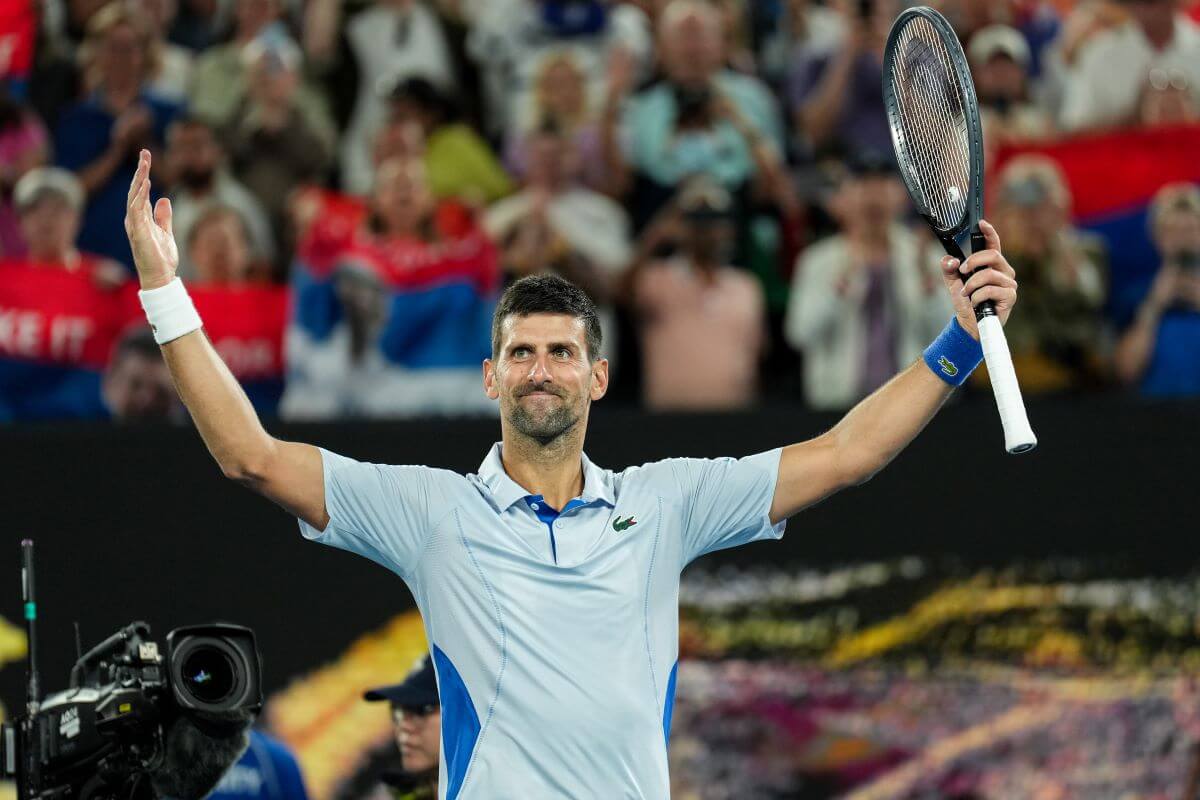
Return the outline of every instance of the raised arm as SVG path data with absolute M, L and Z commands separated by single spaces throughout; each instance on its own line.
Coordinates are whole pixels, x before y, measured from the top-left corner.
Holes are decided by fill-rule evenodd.
M 281 441 L 265 432 L 248 398 L 202 330 L 195 330 L 162 345 L 162 351 L 179 395 L 191 415 L 205 443 L 225 475 L 261 493 L 316 528 L 323 530 L 329 521 L 325 501 L 321 453 L 311 445 Z M 143 149 L 129 193 L 125 223 L 142 289 L 146 291 L 163 287 L 174 281 L 179 254 L 172 230 L 172 215 L 169 201 L 164 197 L 152 208 L 149 200 L 151 156 Z
M 921 431 L 953 391 L 951 386 L 935 375 L 922 358 L 854 407 L 835 427 L 818 438 L 784 447 L 770 517 L 776 523 L 841 489 L 863 483 L 884 467 Z M 1002 323 L 1006 321 L 1016 301 L 1016 275 L 1000 251 L 1000 238 L 990 223 L 980 222 L 989 248 L 972 255 L 962 264 L 948 256 L 942 260 L 944 282 L 952 298 L 959 325 L 977 341 L 974 307 L 988 299 L 995 301 L 997 313 Z M 975 273 L 964 282 L 964 276 L 977 269 Z

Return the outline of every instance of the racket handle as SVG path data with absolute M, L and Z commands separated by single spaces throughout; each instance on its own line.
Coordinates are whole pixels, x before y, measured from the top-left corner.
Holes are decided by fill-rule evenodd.
M 986 238 L 977 224 L 972 229 L 970 236 L 970 245 L 971 253 L 973 254 L 987 248 Z M 981 321 L 986 317 L 995 317 L 996 313 L 994 301 L 988 300 L 979 304 L 975 309 L 976 318 L 977 322 Z
M 993 314 L 981 317 L 978 322 L 981 343 L 1004 432 L 1006 450 L 1013 455 L 1033 450 L 1037 443 L 1037 439 L 1030 426 L 1008 345 L 999 318 Z

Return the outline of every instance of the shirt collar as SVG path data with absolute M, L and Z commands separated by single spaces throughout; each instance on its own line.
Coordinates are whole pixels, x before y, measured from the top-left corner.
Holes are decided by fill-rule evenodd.
M 510 478 L 504 469 L 501 456 L 502 443 L 497 442 L 492 447 L 479 467 L 478 476 L 491 493 L 494 500 L 502 512 L 518 501 L 531 495 L 528 491 Z M 584 478 L 584 485 L 580 497 L 586 505 L 599 500 L 611 506 L 615 506 L 615 497 L 613 489 L 611 473 L 593 464 L 586 455 L 582 453 L 582 463 Z

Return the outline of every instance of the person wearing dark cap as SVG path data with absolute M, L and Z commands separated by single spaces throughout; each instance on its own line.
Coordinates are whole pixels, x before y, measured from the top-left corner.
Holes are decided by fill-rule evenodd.
M 641 240 L 629 284 L 641 329 L 643 360 L 643 393 L 646 406 L 655 409 L 723 410 L 751 406 L 757 395 L 759 361 L 765 345 L 765 302 L 760 284 L 750 273 L 730 265 L 734 237 L 733 200 L 727 190 L 708 178 L 696 178 L 686 185 L 647 230 Z M 659 254 L 665 246 L 675 251 L 664 259 Z
M 841 178 L 828 203 L 831 216 L 838 222 L 839 232 L 806 248 L 797 261 L 785 324 L 785 337 L 794 348 L 803 352 L 805 396 L 810 406 L 821 409 L 846 409 L 887 381 L 899 367 L 919 357 L 926 342 L 935 337 L 951 307 L 938 285 L 937 260 L 923 251 L 922 241 L 899 222 L 907 201 L 890 154 L 865 149 L 850 160 L 848 173 Z
M 391 789 L 396 800 L 420 800 L 437 797 L 441 734 L 441 711 L 435 670 L 430 656 L 426 655 L 416 665 L 403 682 L 393 685 L 372 689 L 364 693 L 364 699 L 370 702 L 388 701 L 395 727 L 396 742 L 401 754 L 403 771 L 399 773 L 383 773 L 382 780 Z

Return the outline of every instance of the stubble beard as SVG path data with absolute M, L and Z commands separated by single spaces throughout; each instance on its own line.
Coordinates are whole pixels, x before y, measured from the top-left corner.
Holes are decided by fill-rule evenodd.
M 557 407 L 543 413 L 533 413 L 521 403 L 521 395 L 515 398 L 508 420 L 515 430 L 545 447 L 553 443 L 576 426 L 582 416 L 563 398 L 564 402 Z

